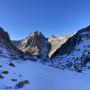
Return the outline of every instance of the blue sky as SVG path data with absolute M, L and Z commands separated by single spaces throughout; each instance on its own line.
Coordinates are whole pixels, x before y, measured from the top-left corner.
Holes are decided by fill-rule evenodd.
M 90 0 L 0 0 L 0 26 L 2 26 L 10 35 L 11 39 L 21 39 L 25 37 L 30 33 L 35 31 L 39 31 L 43 33 L 46 37 L 53 34 L 54 35 L 60 35 L 69 34 L 74 32 L 77 31 L 77 30 L 87 26 L 90 24 Z

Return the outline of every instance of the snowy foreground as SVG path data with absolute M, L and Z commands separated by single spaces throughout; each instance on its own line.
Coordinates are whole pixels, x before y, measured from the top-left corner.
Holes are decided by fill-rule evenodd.
M 1 74 L 5 77 L 2 79 L 0 79 L 0 90 L 15 90 L 14 88 L 16 84 L 20 81 L 27 80 L 30 82 L 23 87 L 24 88 L 18 89 L 21 90 L 90 90 L 90 71 L 88 70 L 89 71 L 85 71 L 82 73 L 78 73 L 70 71 L 57 69 L 52 67 L 46 66 L 39 63 L 28 61 L 30 60 L 26 61 L 9 61 L 8 60 L 4 58 L 0 58 L 0 65 L 2 65 L 2 67 L 0 67 L 0 73 L 2 73 L 2 71 L 8 71 L 8 74 Z M 14 67 L 12 67 L 8 64 L 11 62 L 16 66 Z M 17 79 L 17 81 L 16 82 L 11 80 L 12 79 Z M 9 88 L 10 87 L 12 88 Z

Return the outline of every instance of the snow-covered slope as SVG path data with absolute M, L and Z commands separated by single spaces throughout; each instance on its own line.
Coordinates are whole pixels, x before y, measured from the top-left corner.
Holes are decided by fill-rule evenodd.
M 85 68 L 86 68 L 87 63 L 89 63 L 90 61 L 90 26 L 87 27 L 79 31 L 73 36 L 71 38 L 67 40 L 67 42 L 62 45 L 62 47 L 58 50 L 57 51 L 55 54 L 55 58 L 50 62 L 50 65 L 58 68 L 64 68 L 62 69 L 66 68 L 70 70 L 74 70 L 80 72 Z
M 24 87 L 17 90 L 90 90 L 90 84 L 89 86 L 90 80 L 89 75 L 90 77 L 90 72 L 86 72 L 80 73 L 72 72 L 65 70 L 61 70 L 57 69 L 47 66 L 43 65 L 39 63 L 31 62 L 30 60 L 26 61 L 17 60 L 15 61 L 11 61 L 9 58 L 9 60 L 5 58 L 0 58 L 0 65 L 2 65 L 2 67 L 0 67 L 0 75 L 3 75 L 4 77 L 5 78 L 0 79 L 0 90 L 1 90 L 2 87 L 2 90 L 15 90 L 15 88 L 16 84 L 17 84 L 21 81 L 29 80 L 28 81 L 28 83 L 23 86 Z M 5 72 L 3 71 L 8 71 L 8 74 L 2 74 L 2 72 Z M 12 63 L 16 66 L 15 67 L 8 65 L 11 63 Z M 14 81 L 11 80 L 16 80 Z
M 16 59 L 20 58 L 24 58 L 22 59 L 27 58 L 28 58 L 29 55 L 27 55 L 23 52 L 18 49 L 13 45 L 7 32 L 5 31 L 4 30 L 4 29 L 0 27 L 0 57 L 3 57 L 15 59 L 18 58 Z
M 90 26 L 79 31 L 73 36 L 66 41 L 54 54 L 52 59 L 50 60 L 49 58 L 41 57 L 42 58 L 35 57 L 30 55 L 30 57 L 27 52 L 26 54 L 16 48 L 12 43 L 7 32 L 5 32 L 1 27 L 0 30 L 0 90 L 13 90 L 17 89 L 24 90 L 90 90 L 90 84 L 89 86 L 90 81 L 90 77 L 89 79 L 90 73 L 89 71 L 90 67 Z M 34 39 L 33 36 L 35 35 L 31 34 L 29 38 L 28 36 L 24 41 L 23 44 L 24 44 L 26 48 L 27 44 L 29 48 L 30 45 L 35 48 L 38 44 L 39 46 L 41 51 L 40 51 L 41 53 L 43 49 L 44 51 L 44 45 L 47 45 L 47 41 L 46 38 L 43 37 L 43 39 L 39 37 L 37 41 L 37 34 Z M 39 40 L 42 41 L 43 43 L 44 44 L 38 42 Z M 41 36 L 43 35 L 38 32 L 35 33 L 42 35 Z M 45 51 L 47 47 L 48 49 L 48 46 L 45 46 Z M 44 55 L 45 55 L 46 51 L 42 53 Z M 46 40 L 46 43 L 45 41 L 43 42 L 43 40 Z M 85 69 L 86 71 L 85 73 L 84 71 Z M 82 72 L 82 73 L 78 73 L 78 72 Z M 71 72 L 69 71 L 70 69 L 71 71 Z M 53 68 L 54 67 L 56 68 Z M 82 71 L 83 69 L 83 72 Z

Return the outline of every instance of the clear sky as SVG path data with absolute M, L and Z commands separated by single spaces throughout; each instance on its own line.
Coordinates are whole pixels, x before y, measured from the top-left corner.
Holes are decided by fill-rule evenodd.
M 41 31 L 46 37 L 53 34 L 54 35 L 69 34 L 74 32 L 77 31 L 77 30 L 87 26 L 90 24 L 90 0 L 0 0 L 0 26 L 2 26 L 7 32 L 8 30 L 9 36 L 10 34 L 11 39 L 21 39 L 25 37 L 30 33 L 36 31 Z

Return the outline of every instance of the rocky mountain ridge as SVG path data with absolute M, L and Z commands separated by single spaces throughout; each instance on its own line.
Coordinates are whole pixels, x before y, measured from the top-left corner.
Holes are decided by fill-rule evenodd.
M 32 33 L 24 39 L 22 40 L 20 50 L 26 53 L 31 53 L 32 55 L 36 55 L 40 56 L 47 57 L 48 53 L 50 49 L 50 45 L 48 41 L 47 42 L 47 38 L 45 38 L 43 34 L 40 32 L 37 31 Z
M 87 66 L 90 61 L 90 26 L 89 26 L 85 28 L 80 30 L 75 34 L 72 36 L 68 36 L 58 37 L 52 36 L 48 38 L 45 38 L 43 34 L 39 32 L 35 32 L 30 34 L 29 36 L 22 40 L 17 42 L 13 45 L 10 39 L 8 34 L 1 28 L 0 29 L 0 47 L 0 51 L 1 51 L 0 55 L 2 55 L 6 56 L 7 58 L 7 54 L 12 58 L 21 57 L 25 58 L 23 57 L 30 55 L 29 57 L 32 57 L 34 61 L 38 61 L 44 64 L 55 67 L 55 68 L 66 69 L 73 70 L 79 72 L 81 72 L 84 68 L 88 68 Z M 15 47 L 15 45 L 19 47 L 19 49 Z M 46 56 L 50 55 L 49 58 Z M 19 45 L 21 46 L 18 46 Z M 2 53 L 3 51 L 3 54 Z M 50 58 L 52 59 L 49 59 Z
M 69 36 L 61 36 L 57 37 L 53 36 L 48 37 L 48 41 L 51 45 L 51 49 L 48 55 L 50 59 L 56 51 L 68 40 L 71 36 L 67 35 Z
M 11 40 L 10 39 L 10 38 L 7 32 L 5 31 L 4 30 L 1 26 L 0 28 L 0 56 L 8 58 L 16 59 L 17 57 L 17 59 L 20 58 L 25 58 L 25 53 L 24 53 L 13 45 Z M 27 56 L 28 56 L 28 55 L 27 54 Z
M 62 68 L 67 68 L 71 70 L 74 70 L 79 72 L 83 70 L 87 65 L 90 61 L 90 26 L 87 27 L 78 31 L 75 35 L 70 38 L 56 51 L 53 56 L 54 57 L 53 62 L 49 62 L 52 63 L 51 65 L 55 66 L 53 67 L 57 66 L 55 67 L 60 68 L 64 67 Z
M 61 47 L 64 42 L 65 44 L 66 40 L 67 40 L 72 36 L 67 35 L 69 36 L 58 36 L 60 37 L 51 36 L 47 38 L 40 32 L 36 31 L 37 32 L 34 32 L 29 35 L 24 39 L 18 41 L 14 41 L 14 39 L 12 42 L 17 48 L 26 53 L 31 53 L 33 55 L 42 56 L 43 57 L 47 57 L 51 58 L 54 53 L 55 51 L 56 53 L 57 49 Z

